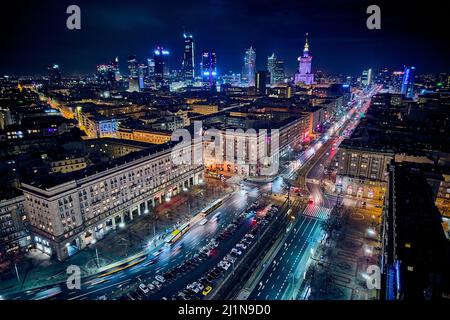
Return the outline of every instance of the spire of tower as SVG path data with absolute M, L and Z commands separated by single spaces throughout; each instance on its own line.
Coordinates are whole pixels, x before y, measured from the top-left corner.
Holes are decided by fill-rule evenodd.
M 308 53 L 309 51 L 308 37 L 308 33 L 306 33 L 306 38 L 304 48 L 304 54 Z

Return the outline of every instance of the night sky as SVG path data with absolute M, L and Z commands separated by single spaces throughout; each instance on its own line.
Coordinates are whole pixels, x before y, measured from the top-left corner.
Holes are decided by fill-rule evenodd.
M 297 65 L 296 58 L 301 54 L 306 31 L 310 34 L 310 52 L 313 56 L 313 70 L 321 69 L 329 72 L 349 74 L 359 74 L 363 68 L 385 66 L 401 70 L 404 64 L 414 64 L 420 72 L 450 72 L 450 62 L 448 12 L 443 5 L 446 1 L 428 0 L 424 2 L 410 1 L 352 1 L 345 0 L 275 1 L 258 0 L 240 1 L 212 0 L 208 1 L 190 0 L 182 1 L 158 0 L 136 1 L 81 1 L 77 0 L 43 1 L 11 1 L 8 7 L 3 1 L 0 16 L 2 48 L 0 66 L 0 74 L 44 74 L 48 65 L 58 62 L 64 74 L 86 74 L 95 72 L 95 65 L 107 62 L 119 55 L 121 71 L 126 72 L 126 59 L 129 54 L 136 54 L 142 64 L 151 56 L 155 45 L 165 46 L 171 53 L 171 68 L 180 68 L 183 48 L 183 28 L 194 35 L 196 46 L 196 65 L 200 59 L 200 50 L 216 49 L 219 73 L 230 71 L 241 72 L 244 50 L 251 45 L 256 49 L 258 69 L 265 69 L 268 55 L 274 52 L 285 61 L 287 71 L 293 72 Z M 81 30 L 70 31 L 66 27 L 66 7 L 72 3 L 81 7 Z M 370 30 L 366 28 L 366 7 L 374 3 L 381 7 L 381 30 Z

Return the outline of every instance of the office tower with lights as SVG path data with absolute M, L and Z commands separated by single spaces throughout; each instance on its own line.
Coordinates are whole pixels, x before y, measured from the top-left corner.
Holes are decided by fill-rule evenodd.
M 139 80 L 139 67 L 137 59 L 138 58 L 134 55 L 129 55 L 128 58 L 129 83 L 129 87 L 128 91 L 131 92 L 138 92 L 140 91 Z
M 183 80 L 186 82 L 190 83 L 194 81 L 195 75 L 195 65 L 194 56 L 195 56 L 193 36 L 191 35 L 183 34 L 184 40 L 184 48 L 183 55 L 182 68 Z
M 280 59 L 273 53 L 272 55 L 268 57 L 267 66 L 267 67 L 269 74 L 270 84 L 274 84 L 283 83 L 284 81 L 284 61 Z
M 138 68 L 138 72 L 139 84 L 140 89 L 143 89 L 144 87 L 144 80 L 147 74 L 148 74 L 147 70 L 148 66 L 144 64 L 140 64 Z
M 401 93 L 402 84 L 403 76 L 403 71 L 393 71 L 391 75 L 389 90 L 390 93 Z
M 361 79 L 361 83 L 365 86 L 370 86 L 372 83 L 372 69 L 370 68 L 366 70 L 363 70 Z
M 129 77 L 132 78 L 138 78 L 138 66 L 137 57 L 134 55 L 130 55 L 128 58 L 128 63 Z
M 250 87 L 255 85 L 256 62 L 256 54 L 255 50 L 251 47 L 245 51 L 244 61 L 244 65 L 242 75 L 242 81 L 243 85 Z
M 166 88 L 169 84 L 170 75 L 169 60 L 169 51 L 166 50 L 159 46 L 155 49 L 153 58 L 154 62 L 154 70 L 155 84 L 157 89 Z
M 414 87 L 415 67 L 413 66 L 405 66 L 404 69 L 402 82 L 401 89 L 401 94 L 404 94 L 406 97 L 411 98 L 414 96 Z
M 266 93 L 266 86 L 267 72 L 265 71 L 258 71 L 255 76 L 255 81 L 256 93 L 259 95 L 265 95 Z
M 306 35 L 306 39 L 302 56 L 298 57 L 299 65 L 298 73 L 295 74 L 295 81 L 294 79 L 295 84 L 303 83 L 304 84 L 309 85 L 313 84 L 314 80 L 314 75 L 311 71 L 312 57 L 309 53 L 308 34 L 307 32 Z
M 50 84 L 56 84 L 60 83 L 61 79 L 61 71 L 59 65 L 55 64 L 54 64 L 48 68 L 48 76 Z
M 121 80 L 121 76 L 119 66 L 119 59 L 117 56 L 111 63 L 112 72 L 114 73 L 114 81 L 119 81 Z
M 212 87 L 215 86 L 217 78 L 216 55 L 217 54 L 213 51 L 203 52 L 202 57 L 201 67 L 202 81 L 204 86 Z
M 112 65 L 108 64 L 100 64 L 102 65 L 97 65 L 96 80 L 99 84 L 110 85 L 111 85 L 115 82 L 116 78 L 114 70 Z

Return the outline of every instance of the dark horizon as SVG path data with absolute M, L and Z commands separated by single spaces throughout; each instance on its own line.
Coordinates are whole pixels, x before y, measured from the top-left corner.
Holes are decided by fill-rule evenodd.
M 201 51 L 212 49 L 217 52 L 219 75 L 229 71 L 241 72 L 244 50 L 252 45 L 256 49 L 257 69 L 266 69 L 267 57 L 274 52 L 285 61 L 286 71 L 293 74 L 297 66 L 297 58 L 302 52 L 306 32 L 309 33 L 310 52 L 313 57 L 313 70 L 356 75 L 366 68 L 388 67 L 400 71 L 404 65 L 415 65 L 418 73 L 449 72 L 450 66 L 447 58 L 450 54 L 445 23 L 445 10 L 441 10 L 437 1 L 428 2 L 426 7 L 415 7 L 407 1 L 399 1 L 394 4 L 377 2 L 381 9 L 381 30 L 370 30 L 366 28 L 366 7 L 373 3 L 366 1 L 331 1 L 297 2 L 247 1 L 243 2 L 215 0 L 209 1 L 152 1 L 144 3 L 132 0 L 127 2 L 113 1 L 103 4 L 79 1 L 75 3 L 64 0 L 56 2 L 38 3 L 27 0 L 3 10 L 1 17 L 1 35 L 4 45 L 0 70 L 2 74 L 26 75 L 45 74 L 48 66 L 57 62 L 65 75 L 94 74 L 96 65 L 108 62 L 118 55 L 121 71 L 126 74 L 126 59 L 129 54 L 136 54 L 140 63 L 146 63 L 146 59 L 152 56 L 153 48 L 160 44 L 171 52 L 170 63 L 172 70 L 181 68 L 183 40 L 183 30 L 193 34 L 196 48 L 195 58 L 197 69 Z M 72 3 L 81 7 L 81 30 L 67 30 L 66 25 L 66 7 Z

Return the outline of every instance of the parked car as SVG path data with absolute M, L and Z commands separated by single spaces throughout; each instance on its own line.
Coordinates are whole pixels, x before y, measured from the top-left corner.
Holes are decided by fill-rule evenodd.
M 235 248 L 234 248 L 230 251 L 233 253 L 238 254 L 236 255 L 241 255 L 242 253 L 243 252 Z
M 202 292 L 202 293 L 205 297 L 207 295 L 211 292 L 212 288 L 211 286 L 207 286 Z
M 144 283 L 142 283 L 139 285 L 139 289 L 145 294 L 149 293 L 150 290 L 148 288 Z

